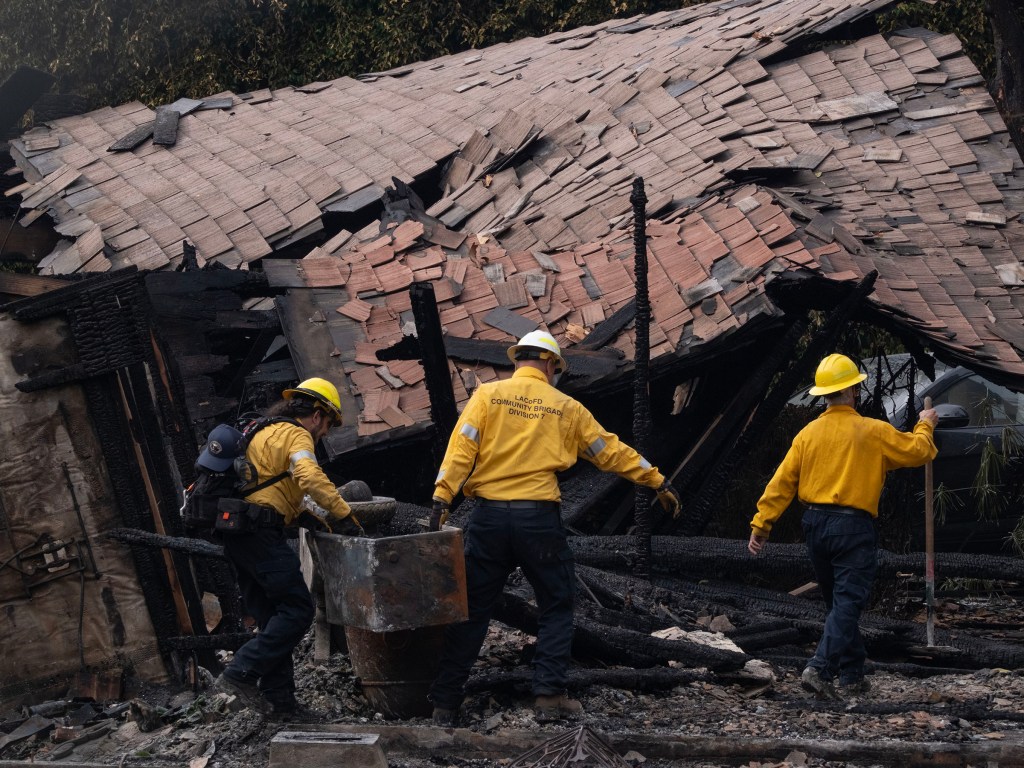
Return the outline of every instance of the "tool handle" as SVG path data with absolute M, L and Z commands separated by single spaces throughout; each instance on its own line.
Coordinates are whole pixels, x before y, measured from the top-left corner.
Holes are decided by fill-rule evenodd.
M 925 591 L 926 613 L 926 630 L 927 646 L 934 647 L 935 600 L 934 595 L 935 580 L 934 565 L 934 523 L 933 490 L 934 481 L 933 472 L 933 464 L 930 459 L 924 466 L 925 520 Z M 923 406 L 926 410 L 932 408 L 931 397 L 925 397 Z

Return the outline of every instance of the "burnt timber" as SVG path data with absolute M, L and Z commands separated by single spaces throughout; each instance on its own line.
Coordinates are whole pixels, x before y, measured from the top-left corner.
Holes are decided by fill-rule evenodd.
M 109 471 L 120 526 L 177 539 L 179 488 L 191 480 L 198 447 L 213 424 L 269 403 L 283 387 L 309 374 L 325 375 L 341 385 L 347 422 L 326 439 L 322 459 L 339 482 L 357 476 L 407 503 L 426 500 L 435 467 L 423 457 L 445 441 L 452 404 L 435 402 L 446 370 L 456 407 L 478 386 L 511 371 L 503 350 L 523 329 L 546 326 L 562 342 L 571 366 L 563 385 L 619 434 L 630 435 L 631 414 L 620 405 L 633 380 L 637 347 L 636 237 L 627 196 L 636 178 L 644 179 L 650 299 L 651 461 L 674 470 L 694 515 L 658 530 L 704 531 L 729 472 L 761 434 L 789 384 L 806 381 L 813 355 L 792 356 L 811 309 L 834 314 L 818 345 L 848 343 L 836 328 L 850 321 L 891 330 L 922 359 L 965 364 L 1018 391 L 1024 388 L 1023 224 L 1024 168 L 978 72 L 955 37 L 919 30 L 863 35 L 859 25 L 887 3 L 855 0 L 824 10 L 812 0 L 713 3 L 516 43 L 356 79 L 207 100 L 185 99 L 172 110 L 122 105 L 41 125 L 10 144 L 20 178 L 6 177 L 19 226 L 51 218 L 59 242 L 36 263 L 38 281 L 5 281 L 6 313 L 20 325 L 64 320 L 73 353 L 26 361 L 17 396 L 45 398 L 69 386 L 84 391 Z M 139 537 L 129 545 L 167 665 L 182 666 L 182 636 L 204 636 L 200 595 L 219 579 L 191 568 L 214 558 L 144 544 Z M 576 533 L 623 534 L 633 521 L 629 489 L 580 467 L 564 479 L 566 519 Z M 750 647 L 775 639 L 802 642 L 821 620 L 807 602 L 773 595 L 779 625 L 747 634 Z M 605 618 L 649 587 L 606 572 L 585 577 L 592 615 Z M 667 610 L 685 623 L 695 604 L 733 606 L 743 601 L 723 585 L 699 589 L 677 581 L 664 586 Z M 430 338 L 409 288 L 429 283 L 443 339 Z M 631 646 L 633 637 L 583 626 L 590 652 Z M 680 649 L 647 641 L 636 660 L 659 661 Z M 967 655 L 1016 664 L 1013 650 L 987 647 Z M 652 579 L 661 580 L 657 537 L 650 542 Z M 527 627 L 530 616 L 509 600 L 509 616 Z M 236 630 L 228 588 L 225 639 Z M 878 638 L 911 630 L 877 627 Z M 776 375 L 784 384 L 762 399 Z

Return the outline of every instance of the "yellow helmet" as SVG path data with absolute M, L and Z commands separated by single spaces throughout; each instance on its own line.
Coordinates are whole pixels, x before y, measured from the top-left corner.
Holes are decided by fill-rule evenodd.
M 549 354 L 556 362 L 556 373 L 560 373 L 565 370 L 567 366 L 561 354 L 560 348 L 557 342 L 551 334 L 545 331 L 536 330 L 528 333 L 520 339 L 518 343 L 508 348 L 507 353 L 509 360 L 515 363 L 517 359 L 517 354 L 521 349 L 528 348 L 538 349 Z
M 302 381 L 294 388 L 287 389 L 282 392 L 282 397 L 286 400 L 290 400 L 297 395 L 301 395 L 311 398 L 321 405 L 328 414 L 339 426 L 342 422 L 342 413 L 339 393 L 334 384 L 323 378 L 314 377 Z
M 809 389 L 809 394 L 813 396 L 830 394 L 845 389 L 861 382 L 867 378 L 867 374 L 861 373 L 855 363 L 847 356 L 835 353 L 827 356 L 819 363 L 815 375 L 815 386 Z

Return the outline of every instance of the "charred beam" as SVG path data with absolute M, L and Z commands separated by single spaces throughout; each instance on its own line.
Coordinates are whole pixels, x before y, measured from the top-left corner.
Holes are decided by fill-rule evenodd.
M 3 306 L 4 310 L 10 312 L 18 321 L 32 321 L 63 313 L 82 296 L 102 288 L 112 290 L 136 280 L 138 275 L 137 268 L 133 266 L 101 274 L 91 273 L 89 277 L 70 281 L 66 286 L 54 289 L 38 296 L 15 300 Z
M 414 282 L 409 290 L 419 345 L 420 356 L 424 369 L 426 386 L 429 394 L 431 418 L 435 428 L 435 463 L 439 462 L 444 453 L 450 435 L 458 418 L 457 406 L 446 354 L 444 337 L 436 302 L 433 285 L 428 282 Z
M 716 678 L 713 674 L 696 670 L 659 667 L 641 669 L 573 669 L 569 671 L 566 685 L 569 690 L 579 691 L 594 686 L 612 687 L 642 693 L 663 691 L 694 682 L 712 681 Z M 531 668 L 519 667 L 511 670 L 493 670 L 473 675 L 466 684 L 466 691 L 473 693 L 501 688 L 523 688 L 531 685 L 533 673 Z
M 751 575 L 779 583 L 792 583 L 813 580 L 814 574 L 803 544 L 772 543 L 758 559 L 750 558 L 743 540 L 708 537 L 654 536 L 652 540 L 652 569 L 657 572 L 676 575 L 689 574 L 701 578 L 727 578 L 741 569 Z M 991 579 L 1003 581 L 1024 582 L 1024 562 L 1017 558 L 993 555 L 957 553 L 936 553 L 936 568 L 944 577 Z M 636 566 L 636 555 L 631 549 L 631 536 L 575 536 L 568 539 L 577 563 L 593 567 L 632 573 Z M 881 580 L 892 579 L 899 573 L 922 573 L 924 566 L 924 553 L 898 554 L 886 549 L 878 549 L 879 576 Z
M 907 662 L 887 663 L 867 660 L 865 664 L 865 670 L 868 675 L 876 673 L 891 674 L 897 674 L 913 678 L 925 678 L 940 675 L 969 675 L 976 674 L 978 670 L 971 668 L 948 667 L 916 664 Z M 757 657 L 770 662 L 777 667 L 791 669 L 799 671 L 807 664 L 807 656 L 796 656 L 775 652 L 760 652 Z
M 576 616 L 573 643 L 573 654 L 585 658 L 595 658 L 606 663 L 641 668 L 656 666 L 672 661 L 693 667 L 705 667 L 717 671 L 738 669 L 750 658 L 744 655 L 716 649 L 690 642 L 652 637 L 639 632 L 600 624 L 581 616 Z M 495 613 L 496 619 L 533 635 L 537 632 L 536 608 L 517 596 L 506 593 Z
M 105 533 L 109 538 L 130 544 L 135 544 L 157 548 L 162 548 L 190 555 L 219 558 L 225 557 L 223 547 L 201 539 L 157 534 L 150 531 L 136 528 L 116 528 Z
M 647 201 L 642 176 L 634 179 L 630 201 L 633 207 L 636 293 L 636 312 L 633 415 L 633 439 L 636 450 L 642 455 L 648 455 L 650 447 L 651 422 L 649 382 L 650 354 L 650 332 L 651 310 L 648 287 L 648 268 L 645 206 Z M 638 553 L 637 574 L 644 578 L 650 576 L 651 538 L 653 524 L 651 508 L 652 494 L 650 490 L 638 485 L 634 491 L 634 518 L 636 522 Z

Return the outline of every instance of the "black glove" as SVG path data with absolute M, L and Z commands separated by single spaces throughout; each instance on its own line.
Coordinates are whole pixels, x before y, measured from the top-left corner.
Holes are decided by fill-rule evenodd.
M 677 490 L 676 490 L 667 479 L 656 491 L 658 501 L 661 505 L 665 512 L 670 513 L 673 518 L 678 518 L 681 511 L 681 499 Z
M 449 513 L 449 504 L 438 500 L 433 500 L 432 511 L 429 520 L 428 530 L 432 532 L 439 531 L 446 521 Z
M 294 525 L 300 528 L 304 528 L 312 532 L 322 532 L 333 533 L 335 532 L 330 521 L 327 517 L 316 514 L 308 510 L 303 510 L 293 522 Z
M 346 517 L 338 519 L 332 519 L 332 523 L 333 533 L 341 535 L 354 536 L 364 536 L 367 534 L 356 517 L 354 513 L 350 512 Z

